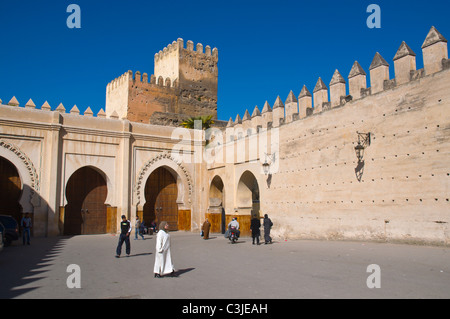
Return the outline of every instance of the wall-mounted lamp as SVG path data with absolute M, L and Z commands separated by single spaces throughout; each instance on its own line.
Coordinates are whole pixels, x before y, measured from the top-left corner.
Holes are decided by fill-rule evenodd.
M 357 132 L 358 136 L 358 141 L 356 146 L 355 147 L 355 152 L 358 159 L 358 162 L 362 162 L 363 161 L 364 153 L 365 148 L 370 145 L 371 141 L 371 133 L 361 133 Z
M 370 145 L 371 141 L 371 133 L 361 133 L 357 132 L 358 136 L 358 140 L 357 144 L 354 149 L 358 160 L 357 166 L 355 169 L 355 174 L 358 181 L 361 182 L 363 173 L 364 171 L 364 151 L 366 147 Z
M 263 170 L 264 174 L 268 176 L 267 179 L 267 185 L 269 189 L 270 187 L 272 176 L 270 169 L 272 164 L 276 161 L 276 157 L 275 153 L 274 153 L 270 155 L 266 153 L 264 153 L 266 158 L 265 157 L 265 161 L 262 165 Z
M 276 154 L 274 153 L 270 155 L 266 153 L 264 153 L 266 157 L 265 161 L 262 165 L 264 174 L 267 175 L 271 175 L 270 172 L 270 168 L 271 164 L 275 162 L 276 158 Z M 269 162 L 268 163 L 268 158 L 271 161 Z

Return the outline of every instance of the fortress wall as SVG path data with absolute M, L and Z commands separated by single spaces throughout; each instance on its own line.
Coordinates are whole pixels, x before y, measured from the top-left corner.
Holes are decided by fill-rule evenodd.
M 141 78 L 140 72 L 135 72 L 135 78 L 130 82 L 129 99 L 127 113 L 127 119 L 133 122 L 139 122 L 148 123 L 151 116 L 154 112 L 175 112 L 177 105 L 178 98 L 176 93 L 177 89 L 173 85 L 170 78 L 163 79 L 162 75 L 157 78 L 152 76 L 149 84 L 147 76 L 145 73 L 142 79 Z
M 125 118 L 133 122 L 143 122 L 148 123 L 152 114 L 156 112 L 176 112 L 178 108 L 178 80 L 172 81 L 170 77 L 150 75 L 150 80 L 147 73 L 135 72 L 129 71 L 107 85 L 106 106 L 106 115 L 121 118 Z
M 450 71 L 444 71 L 420 82 L 375 95 L 361 101 L 348 103 L 344 107 L 332 110 L 280 127 L 280 156 L 279 171 L 273 174 L 270 187 L 261 203 L 262 211 L 271 214 L 280 227 L 274 228 L 274 233 L 282 237 L 320 238 L 379 239 L 450 243 L 449 215 L 450 173 L 448 168 L 450 129 Z M 355 169 L 358 165 L 354 149 L 357 141 L 357 132 L 372 132 L 372 144 L 366 148 L 361 181 L 356 178 Z
M 68 167 L 94 164 L 103 167 L 111 185 L 117 184 L 109 203 L 117 206 L 117 213 L 135 213 L 135 180 L 141 167 L 151 159 L 161 155 L 160 160 L 176 168 L 183 180 L 183 205 L 192 209 L 193 231 L 199 225 L 208 209 L 208 196 L 212 178 L 219 175 L 224 185 L 224 201 L 227 214 L 249 214 L 248 200 L 239 193 L 238 184 L 243 174 L 249 171 L 255 176 L 259 189 L 261 214 L 268 213 L 274 222 L 273 234 L 278 238 L 307 238 L 385 240 L 450 244 L 449 196 L 450 106 L 450 64 L 447 51 L 447 40 L 433 27 L 422 45 L 424 68 L 417 71 L 415 66 L 416 54 L 403 42 L 393 59 L 395 74 L 391 79 L 389 63 L 377 52 L 369 68 L 369 78 L 359 63 L 354 62 L 347 80 L 336 70 L 328 86 L 320 77 L 312 95 L 305 85 L 297 98 L 292 91 L 284 103 L 279 96 L 272 107 L 267 102 L 260 113 L 259 108 L 230 120 L 222 135 L 206 147 L 207 152 L 214 151 L 223 160 L 210 163 L 191 163 L 179 165 L 170 159 L 167 153 L 179 141 L 171 136 L 174 129 L 135 122 L 153 107 L 163 112 L 179 112 L 173 99 L 185 81 L 158 76 L 128 72 L 108 85 L 106 110 L 99 110 L 96 118 L 89 106 L 83 113 L 75 106 L 67 110 L 62 103 L 53 109 L 46 101 L 39 110 L 30 98 L 23 108 L 14 96 L 5 107 L 1 101 L 1 139 L 18 146 L 26 156 L 18 159 L 18 165 L 31 160 L 41 181 L 36 190 L 43 200 L 31 198 L 40 234 L 56 234 L 58 230 L 58 210 L 64 196 L 65 171 Z M 141 106 L 135 109 L 137 118 L 130 121 L 121 119 L 124 86 L 129 86 L 128 103 Z M 363 162 L 358 162 L 355 151 L 358 140 L 357 132 L 371 133 L 371 144 L 365 148 Z M 196 52 L 191 41 L 180 51 L 190 58 L 194 54 L 217 58 L 217 50 L 203 52 L 199 45 Z M 265 153 L 273 155 L 271 175 L 263 175 L 262 164 L 267 159 Z M 192 136 L 186 136 L 183 144 L 188 154 L 194 153 L 193 149 L 200 141 L 192 141 Z M 263 135 L 268 135 L 273 146 L 265 148 Z M 152 96 L 160 95 L 154 101 L 146 100 L 146 92 L 152 91 Z M 108 95 L 118 94 L 109 105 Z M 194 80 L 196 73 L 194 66 L 191 71 Z
M 251 121 L 244 121 L 238 115 L 234 122 L 230 119 L 222 141 L 227 143 L 225 152 L 234 145 L 243 152 L 250 139 L 255 132 L 279 131 L 279 150 L 265 152 L 276 155 L 275 172 L 264 177 L 268 182 L 259 182 L 261 197 L 261 214 L 269 213 L 277 223 L 272 232 L 280 238 L 307 238 L 388 240 L 450 244 L 449 186 L 450 172 L 448 168 L 450 128 L 450 74 L 447 50 L 447 40 L 432 26 L 422 47 L 424 69 L 416 70 L 416 55 L 403 41 L 394 58 L 395 75 L 391 80 L 389 63 L 377 52 L 370 67 L 370 86 L 367 87 L 366 73 L 356 61 L 348 77 L 350 95 L 345 95 L 347 82 L 336 69 L 328 87 L 320 77 L 312 94 L 304 86 L 297 100 L 290 93 L 285 103 L 278 97 L 272 110 L 267 102 L 261 115 L 256 107 Z M 258 150 L 256 157 L 247 155 L 244 162 L 235 159 L 235 169 L 244 165 L 255 173 L 260 172 L 265 159 L 264 151 Z M 363 162 L 358 162 L 355 151 L 358 140 L 358 132 L 371 133 L 372 143 L 366 147 Z M 224 168 L 220 161 L 208 165 L 210 176 L 215 176 L 215 171 Z M 250 129 L 243 128 L 246 122 Z

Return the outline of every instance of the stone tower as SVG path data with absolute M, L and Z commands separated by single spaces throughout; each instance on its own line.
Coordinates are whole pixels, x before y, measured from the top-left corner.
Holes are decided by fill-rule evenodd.
M 131 70 L 108 84 L 106 92 L 106 112 L 108 116 L 114 115 L 135 122 L 170 125 L 176 125 L 185 118 L 193 116 L 212 115 L 217 118 L 218 57 L 218 50 L 207 45 L 204 51 L 202 43 L 197 44 L 195 50 L 193 41 L 188 41 L 185 49 L 183 39 L 178 39 L 154 55 L 154 74 L 148 77 L 147 72 L 142 75 L 139 71 L 134 74 Z

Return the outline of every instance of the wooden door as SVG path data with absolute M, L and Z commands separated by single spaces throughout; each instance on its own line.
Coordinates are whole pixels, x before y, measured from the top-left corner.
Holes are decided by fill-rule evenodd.
M 176 202 L 177 196 L 177 187 L 176 180 L 168 170 L 162 167 L 160 167 L 151 174 L 146 183 L 145 194 L 146 202 L 144 206 L 143 217 L 144 222 L 148 225 L 154 220 L 158 227 L 161 221 L 167 221 L 169 224 L 169 230 L 173 231 L 178 230 L 178 206 Z
M 20 198 L 22 190 L 21 181 L 17 170 L 15 166 L 10 162 L 4 158 L 0 157 L 0 214 L 5 215 L 9 215 L 16 219 L 19 224 L 21 220 L 21 207 L 19 203 Z
M 107 217 L 107 208 L 104 203 L 107 196 L 107 186 L 104 179 L 98 172 L 91 168 L 87 167 L 83 167 L 73 174 L 67 184 L 66 196 L 68 201 L 65 211 L 64 226 L 64 233 L 67 235 L 92 234 L 102 234 L 106 233 Z

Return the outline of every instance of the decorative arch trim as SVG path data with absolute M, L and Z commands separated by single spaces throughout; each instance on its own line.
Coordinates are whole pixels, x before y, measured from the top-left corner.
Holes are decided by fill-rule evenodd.
M 174 158 L 169 152 L 165 152 L 156 156 L 155 156 L 146 162 L 140 169 L 134 188 L 134 202 L 136 206 L 142 205 L 145 201 L 144 195 L 145 183 L 152 172 L 159 167 L 168 167 L 178 176 L 174 176 L 176 179 L 179 192 L 177 203 L 186 206 L 190 206 L 193 189 L 192 179 L 189 174 L 187 169 L 182 164 L 181 160 Z M 187 203 L 186 200 L 186 194 L 187 196 Z
M 0 139 L 0 156 L 4 155 L 6 159 L 11 161 L 16 167 L 22 180 L 22 194 L 19 202 L 24 212 L 30 212 L 34 209 L 32 208 L 40 206 L 39 194 L 40 190 L 40 180 L 36 168 L 31 160 L 20 148 L 13 144 L 4 140 Z

